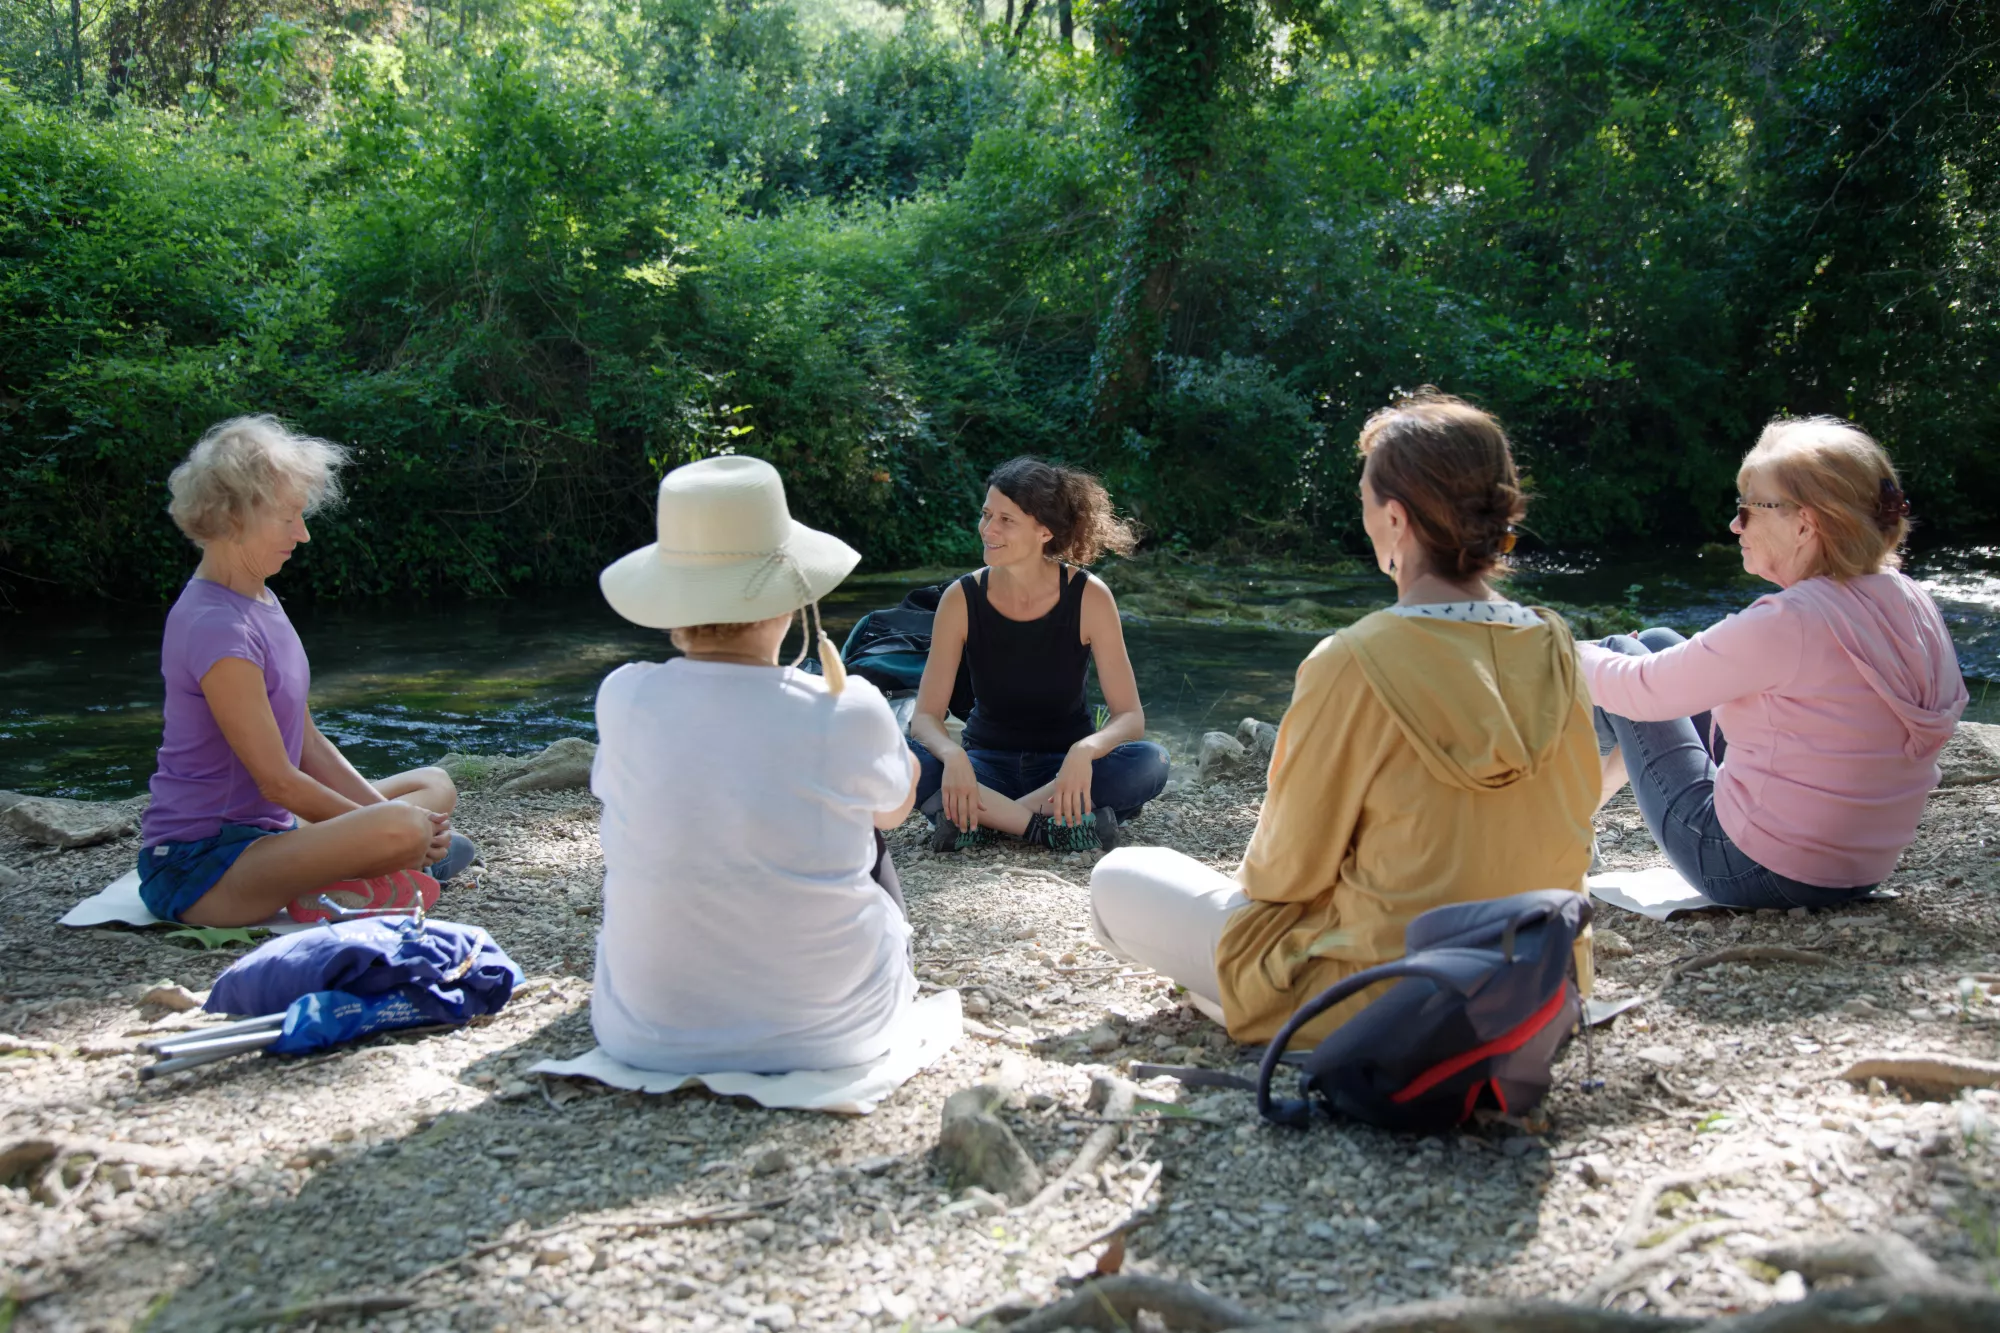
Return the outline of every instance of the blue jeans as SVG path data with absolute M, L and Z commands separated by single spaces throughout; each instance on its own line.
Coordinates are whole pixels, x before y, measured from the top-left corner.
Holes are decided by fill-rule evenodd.
M 1092 764 L 1092 808 L 1111 807 L 1121 824 L 1137 817 L 1146 803 L 1163 791 L 1171 765 L 1166 750 L 1156 743 L 1143 741 L 1123 744 Z M 971 750 L 966 751 L 979 784 L 1009 799 L 1016 799 L 1054 780 L 1067 756 L 1063 753 L 1048 753 Z M 944 764 L 913 739 L 909 743 L 921 766 L 916 791 L 917 806 L 935 824 L 939 807 L 930 800 L 940 790 Z
M 1637 722 L 1596 708 L 1592 711 L 1601 755 L 1620 749 L 1638 807 L 1651 833 L 1677 872 L 1718 904 L 1739 909 L 1824 907 L 1852 901 L 1876 887 L 1826 888 L 1793 880 L 1766 868 L 1738 849 L 1718 821 L 1714 801 L 1714 777 L 1726 754 L 1726 743 L 1708 713 L 1665 722 Z M 1660 652 L 1686 640 L 1672 629 L 1652 628 L 1635 636 L 1615 635 L 1601 641 L 1603 647 L 1635 657 Z

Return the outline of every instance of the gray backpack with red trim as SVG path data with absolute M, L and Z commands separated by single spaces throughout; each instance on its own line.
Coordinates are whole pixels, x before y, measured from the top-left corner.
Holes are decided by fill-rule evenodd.
M 1190 1083 L 1239 1087 L 1256 1092 L 1260 1113 L 1275 1123 L 1296 1127 L 1309 1123 L 1315 1101 L 1330 1114 L 1343 1115 L 1386 1129 L 1433 1134 L 1463 1123 L 1481 1106 L 1520 1116 L 1540 1105 L 1551 1085 L 1555 1053 L 1578 1024 L 1581 1008 L 1572 948 L 1592 917 L 1588 896 L 1568 890 L 1541 890 L 1498 899 L 1448 905 L 1418 915 L 1405 930 L 1406 957 L 1353 974 L 1319 994 L 1293 1015 L 1268 1046 L 1256 1081 L 1206 1070 L 1139 1065 L 1135 1075 L 1170 1074 Z M 1303 1073 L 1299 1098 L 1274 1099 L 1270 1084 L 1296 1031 L 1330 1008 L 1370 985 L 1387 980 L 1397 983 L 1296 1062 Z

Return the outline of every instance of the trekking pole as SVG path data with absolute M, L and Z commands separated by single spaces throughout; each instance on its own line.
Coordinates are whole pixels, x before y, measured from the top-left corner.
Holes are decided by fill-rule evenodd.
M 170 1054 L 170 1048 L 219 1037 L 229 1036 L 281 1026 L 285 1017 L 283 1012 L 188 1030 L 140 1042 L 138 1049 L 147 1053 Z
M 139 1070 L 139 1077 L 142 1081 L 267 1047 L 276 1043 L 282 1035 L 282 1029 L 272 1028 L 261 1031 L 243 1033 L 202 1043 L 189 1043 L 173 1048 L 171 1055 Z

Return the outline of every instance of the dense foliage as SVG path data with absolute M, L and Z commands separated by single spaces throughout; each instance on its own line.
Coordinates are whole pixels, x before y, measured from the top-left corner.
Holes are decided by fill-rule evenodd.
M 1726 520 L 1736 458 L 1774 411 L 1852 415 L 1890 443 L 1933 530 L 1972 533 L 2000 517 L 2000 7 L 1974 0 L 1143 0 L 877 9 L 873 0 L 495 0 L 443 9 L 232 0 L 0 1 L 0 590 L 157 595 L 183 578 L 189 557 L 162 512 L 166 471 L 211 420 L 264 409 L 361 449 L 346 511 L 323 522 L 290 585 L 328 594 L 576 583 L 649 531 L 651 486 L 663 468 L 725 448 L 760 453 L 785 469 L 799 516 L 837 529 L 884 566 L 965 558 L 981 470 L 1025 450 L 1095 466 L 1160 546 L 1312 550 L 1354 540 L 1352 435 L 1397 389 L 1431 381 L 1496 408 L 1511 425 L 1540 498 L 1530 523 L 1551 544 L 1714 537 Z

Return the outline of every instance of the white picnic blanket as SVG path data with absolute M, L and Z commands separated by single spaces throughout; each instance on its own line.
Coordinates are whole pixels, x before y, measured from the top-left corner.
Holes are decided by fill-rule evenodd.
M 126 924 L 135 926 L 174 925 L 153 915 L 146 907 L 139 894 L 139 875 L 136 867 L 97 893 L 74 906 L 61 920 L 60 924 L 70 927 L 86 927 L 110 924 Z M 295 922 L 281 912 L 257 928 L 280 934 L 309 928 L 312 923 Z
M 617 1088 L 653 1093 L 669 1093 L 699 1083 L 718 1095 L 748 1097 L 765 1106 L 864 1115 L 873 1111 L 889 1094 L 951 1050 L 962 1032 L 961 999 L 954 989 L 921 997 L 906 1010 L 887 1053 L 871 1063 L 839 1069 L 775 1074 L 732 1072 L 681 1074 L 646 1071 L 621 1063 L 598 1048 L 570 1060 L 542 1060 L 528 1072 L 559 1076 L 588 1078 Z

